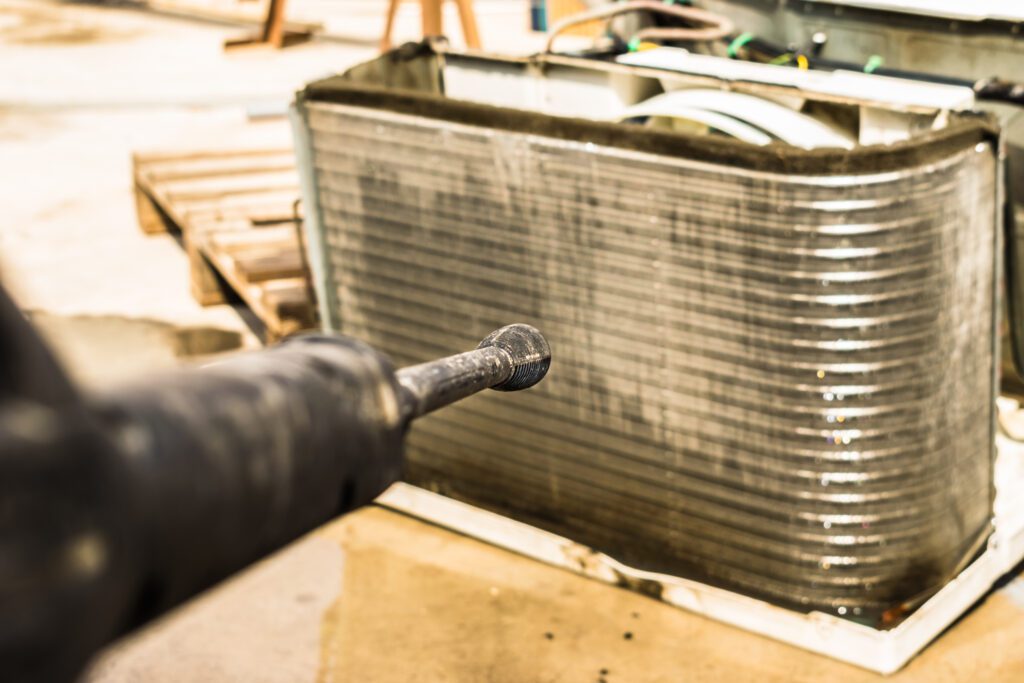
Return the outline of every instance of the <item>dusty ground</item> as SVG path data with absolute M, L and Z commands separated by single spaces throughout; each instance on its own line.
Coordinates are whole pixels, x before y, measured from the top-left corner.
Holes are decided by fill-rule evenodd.
M 292 0 L 303 19 L 322 12 L 332 31 L 372 37 L 354 45 L 340 42 L 302 46 L 282 53 L 254 51 L 225 55 L 219 46 L 238 29 L 169 20 L 138 12 L 38 0 L 0 0 L 0 142 L 5 220 L 0 227 L 0 271 L 5 281 L 82 377 L 94 382 L 243 343 L 249 336 L 236 313 L 228 307 L 199 308 L 188 295 L 186 259 L 170 237 L 144 237 L 136 229 L 131 191 L 130 152 L 142 149 L 198 147 L 249 139 L 287 141 L 284 122 L 246 123 L 245 108 L 279 105 L 305 81 L 370 56 L 384 6 L 372 0 Z M 579 577 L 376 507 L 331 524 L 101 655 L 86 678 L 92 683 L 138 682 L 438 682 L 873 681 L 880 677 L 677 610 L 644 597 Z M 893 681 L 1024 681 L 1024 581 L 1016 578 L 985 600 Z M 479 9 L 485 44 L 535 50 L 509 2 L 483 0 Z M 404 4 L 397 37 L 415 33 L 415 6 Z
M 97 663 L 89 683 L 120 681 L 245 681 L 249 683 L 332 682 L 594 683 L 599 682 L 663 683 L 725 681 L 770 683 L 871 682 L 885 678 L 690 614 L 642 596 L 580 577 L 383 509 L 366 509 L 329 525 L 114 650 Z M 990 598 L 892 680 L 896 683 L 941 683 L 965 681 L 1020 681 L 1024 672 L 1024 584 L 1019 582 Z

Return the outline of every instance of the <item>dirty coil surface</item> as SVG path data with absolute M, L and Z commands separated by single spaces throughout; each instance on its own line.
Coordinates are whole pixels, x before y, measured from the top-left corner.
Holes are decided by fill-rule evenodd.
M 408 477 L 412 482 L 580 541 L 635 567 L 703 580 L 799 609 L 819 609 L 874 623 L 882 611 L 941 586 L 987 534 L 991 509 L 995 161 L 989 145 L 957 151 L 925 168 L 852 177 L 785 177 L 339 105 L 314 103 L 309 106 L 327 283 L 337 327 L 378 347 L 403 366 L 472 346 L 482 333 L 511 322 L 532 323 L 550 339 L 554 361 L 549 378 L 528 393 L 473 398 L 417 423 L 410 436 Z

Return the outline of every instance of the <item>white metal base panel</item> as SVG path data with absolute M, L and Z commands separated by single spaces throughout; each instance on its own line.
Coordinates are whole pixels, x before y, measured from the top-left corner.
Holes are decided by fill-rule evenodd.
M 994 530 L 982 555 L 898 626 L 885 632 L 819 612 L 805 614 L 777 607 L 760 600 L 682 578 L 633 569 L 587 547 L 520 522 L 405 484 L 396 484 L 377 499 L 378 503 L 492 544 L 609 584 L 630 585 L 647 582 L 660 583 L 662 600 L 672 605 L 882 674 L 890 674 L 900 669 L 988 591 L 996 581 L 1024 558 L 1024 464 L 1024 412 L 1016 401 L 1000 398 L 999 403 L 1000 424 L 995 471 L 996 493 L 993 522 Z

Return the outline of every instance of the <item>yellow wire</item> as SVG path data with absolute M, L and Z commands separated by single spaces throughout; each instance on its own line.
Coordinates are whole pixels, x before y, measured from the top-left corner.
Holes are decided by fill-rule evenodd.
M 806 56 L 802 55 L 798 55 L 796 59 L 797 63 L 799 69 L 804 71 L 808 70 L 809 66 L 808 60 L 807 60 Z

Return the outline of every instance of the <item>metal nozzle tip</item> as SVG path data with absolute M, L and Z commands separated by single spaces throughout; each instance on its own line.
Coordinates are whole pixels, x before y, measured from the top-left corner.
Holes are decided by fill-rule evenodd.
M 512 358 L 514 369 L 512 375 L 502 383 L 491 388 L 500 391 L 516 391 L 528 388 L 536 384 L 544 378 L 550 366 L 551 358 L 550 346 L 542 334 L 534 327 L 524 324 L 513 324 L 494 331 L 479 344 L 478 348 L 495 347 L 505 350 Z

